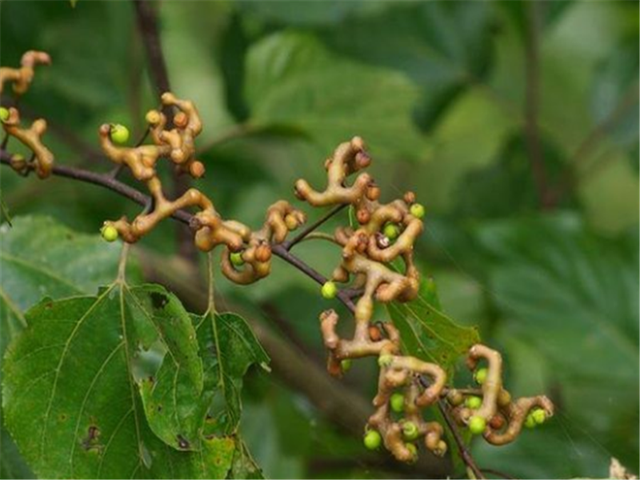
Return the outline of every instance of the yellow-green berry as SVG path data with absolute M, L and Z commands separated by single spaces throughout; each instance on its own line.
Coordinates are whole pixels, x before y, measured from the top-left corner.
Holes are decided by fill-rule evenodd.
M 543 424 L 545 421 L 547 417 L 546 413 L 543 409 L 539 408 L 535 408 L 530 414 L 536 424 Z
M 110 225 L 105 225 L 101 230 L 101 234 L 104 240 L 108 242 L 112 242 L 116 240 L 117 239 L 119 235 L 117 230 L 114 226 Z
M 331 281 L 326 281 L 323 285 L 321 289 L 321 293 L 324 298 L 327 299 L 332 299 L 336 297 L 338 291 L 337 287 L 335 283 Z
M 110 130 L 110 136 L 113 142 L 121 145 L 126 143 L 129 139 L 130 135 L 128 128 L 123 125 L 119 124 L 112 124 Z
M 485 431 L 486 423 L 485 419 L 479 416 L 473 416 L 469 419 L 468 426 L 469 429 L 472 434 L 477 435 L 481 434 Z
M 365 433 L 364 439 L 364 444 L 367 449 L 371 450 L 375 450 L 379 448 L 381 444 L 381 436 L 379 432 L 375 430 L 370 430 Z
M 0 121 L 4 122 L 4 121 L 8 120 L 8 119 L 10 115 L 9 110 L 3 107 L 0 107 Z
M 425 214 L 425 210 L 424 206 L 418 203 L 416 203 L 410 206 L 410 214 L 415 217 L 419 219 L 423 218 Z
M 480 369 L 476 371 L 474 375 L 474 379 L 478 384 L 482 385 L 485 381 L 487 377 L 488 372 L 487 368 L 480 368 Z
M 391 223 L 388 223 L 384 226 L 383 233 L 388 239 L 392 241 L 394 240 L 399 236 L 400 232 L 400 228 L 395 224 Z
M 401 393 L 397 392 L 392 394 L 389 401 L 392 411 L 399 413 L 403 412 L 404 408 L 404 395 Z
M 379 356 L 378 361 L 378 365 L 381 367 L 387 367 L 391 364 L 393 360 L 393 356 L 388 354 L 384 354 Z
M 346 372 L 350 370 L 352 365 L 352 363 L 351 359 L 345 359 L 340 362 L 341 370 L 344 372 Z
M 480 397 L 476 396 L 470 396 L 465 399 L 465 406 L 471 409 L 478 409 L 482 405 L 482 401 Z
M 416 461 L 418 456 L 418 452 L 417 448 L 414 444 L 410 443 L 406 443 L 408 444 L 405 444 L 406 448 L 410 451 L 412 458 L 410 461 L 410 462 L 414 462 Z
M 241 266 L 245 263 L 243 258 L 242 256 L 242 252 L 234 252 L 229 255 L 230 260 L 233 265 L 237 267 Z
M 419 432 L 418 428 L 414 422 L 409 421 L 402 423 L 402 428 L 403 434 L 405 439 L 410 440 L 414 440 L 419 437 Z
M 537 424 L 532 414 L 531 413 L 527 415 L 527 416 L 524 423 L 525 427 L 530 428 L 535 428 Z

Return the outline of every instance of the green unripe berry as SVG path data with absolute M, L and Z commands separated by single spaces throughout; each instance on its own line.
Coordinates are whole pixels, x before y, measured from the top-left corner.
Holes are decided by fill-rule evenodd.
M 322 296 L 326 299 L 332 299 L 336 297 L 338 291 L 337 287 L 335 283 L 331 281 L 328 281 L 322 285 L 321 292 Z
M 375 450 L 379 448 L 381 444 L 381 436 L 379 432 L 375 430 L 370 430 L 365 433 L 364 439 L 364 444 L 367 449 L 371 450 Z
M 110 130 L 110 137 L 113 142 L 121 145 L 126 143 L 129 139 L 130 135 L 128 128 L 123 125 L 119 124 L 112 124 Z
M 418 203 L 416 203 L 410 206 L 410 214 L 415 217 L 419 219 L 423 218 L 425 215 L 425 210 L 424 206 Z
M 396 392 L 396 393 L 392 394 L 389 401 L 392 411 L 399 413 L 403 412 L 404 408 L 404 395 L 400 393 Z
M 10 115 L 9 110 L 3 107 L 0 107 L 0 121 L 4 122 L 4 121 L 8 120 L 8 119 Z
M 112 242 L 116 240 L 117 239 L 119 235 L 117 229 L 111 225 L 106 225 L 108 226 L 104 226 L 101 230 L 101 234 L 104 240 L 108 242 Z
M 474 396 L 470 396 L 465 399 L 465 406 L 471 409 L 477 409 L 481 407 L 482 403 L 482 401 L 480 397 Z
M 471 433 L 475 435 L 479 435 L 483 433 L 486 427 L 486 423 L 485 419 L 479 416 L 473 416 L 469 419 L 468 426 Z
M 409 461 L 413 462 L 416 461 L 418 456 L 418 452 L 417 448 L 414 444 L 410 443 L 406 443 L 408 444 L 405 444 L 406 448 L 411 452 L 412 459 Z
M 531 418 L 532 417 L 536 424 L 543 424 L 545 421 L 547 417 L 546 413 L 543 409 L 539 408 L 535 408 L 530 414 Z
M 388 239 L 392 241 L 396 239 L 399 235 L 400 233 L 400 229 L 397 225 L 392 223 L 387 223 L 383 229 L 383 233 Z
M 419 432 L 418 428 L 415 423 L 409 421 L 403 423 L 402 428 L 403 434 L 405 439 L 410 440 L 414 440 L 418 438 Z
M 378 365 L 381 367 L 387 367 L 392 363 L 393 359 L 392 355 L 386 354 L 379 356 L 378 361 Z
M 480 368 L 482 369 L 477 370 L 474 375 L 474 379 L 477 383 L 481 385 L 485 382 L 488 372 L 489 371 L 485 368 Z
M 229 255 L 229 258 L 232 264 L 237 267 L 243 266 L 245 262 L 242 256 L 242 252 L 234 252 Z
M 346 372 L 350 370 L 352 365 L 352 363 L 351 359 L 345 359 L 340 362 L 341 370 L 344 372 Z
M 524 423 L 525 427 L 530 428 L 534 428 L 538 425 L 537 424 L 532 414 L 530 414 L 532 413 L 528 414 Z

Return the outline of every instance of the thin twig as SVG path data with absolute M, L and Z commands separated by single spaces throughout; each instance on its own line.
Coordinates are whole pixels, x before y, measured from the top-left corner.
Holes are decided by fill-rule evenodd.
M 322 240 L 330 242 L 335 244 L 341 246 L 337 239 L 333 235 L 322 232 L 310 232 L 302 239 L 298 243 L 305 242 L 311 240 Z
M 464 443 L 457 426 L 451 417 L 449 413 L 447 404 L 445 400 L 440 399 L 438 402 L 439 409 L 448 427 L 451 432 L 461 457 L 466 466 L 471 470 L 477 479 L 486 479 L 481 470 L 477 465 L 472 455 Z
M 344 204 L 337 207 L 332 210 L 315 222 L 307 227 L 303 230 L 295 237 L 291 240 L 283 243 L 284 248 L 288 251 L 295 245 L 301 241 L 310 233 L 316 230 L 320 226 L 345 208 L 346 208 L 347 204 Z
M 279 257 L 305 274 L 319 284 L 322 285 L 329 280 L 307 264 L 298 257 L 288 251 L 284 246 L 284 244 L 275 244 L 271 246 L 273 254 Z M 355 305 L 352 299 L 343 291 L 339 291 L 337 297 L 352 313 L 355 312 Z
M 171 91 L 169 79 L 165 59 L 162 50 L 158 28 L 156 14 L 150 1 L 146 0 L 133 0 L 138 24 L 141 35 L 146 51 L 152 79 L 158 96 L 162 95 L 163 93 Z
M 498 470 L 493 469 L 489 468 L 482 468 L 481 470 L 482 472 L 509 480 L 516 480 L 516 478 L 500 471 Z

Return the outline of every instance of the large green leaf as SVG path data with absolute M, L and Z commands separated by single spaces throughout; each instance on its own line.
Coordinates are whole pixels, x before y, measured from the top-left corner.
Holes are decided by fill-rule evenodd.
M 548 363 L 553 382 L 563 399 L 563 406 L 595 438 L 618 457 L 627 461 L 632 451 L 636 463 L 638 448 L 638 425 L 637 420 L 639 379 L 638 356 L 638 233 L 616 240 L 599 238 L 588 230 L 577 216 L 566 214 L 515 221 L 505 221 L 486 226 L 478 231 L 479 240 L 493 260 L 493 265 L 489 272 L 491 288 L 497 305 L 505 319 L 506 335 L 515 336 L 532 345 Z
M 228 435 L 236 433 L 240 419 L 242 409 L 241 400 L 242 379 L 250 366 L 256 364 L 267 370 L 269 358 L 242 317 L 232 313 L 213 314 L 208 313 L 200 317 L 193 317 L 205 369 L 205 396 L 207 405 L 211 406 L 206 429 L 207 434 L 215 433 Z
M 454 320 L 441 311 L 435 283 L 431 278 L 421 281 L 420 291 L 417 299 L 407 303 L 389 303 L 387 307 L 394 324 L 400 331 L 403 349 L 406 353 L 442 366 L 451 374 L 458 359 L 465 354 L 471 346 L 479 341 L 478 331 L 472 327 L 467 327 L 456 324 Z
M 57 301 L 45 299 L 26 313 L 29 326 L 7 351 L 4 367 L 4 406 L 6 423 L 22 453 L 37 474 L 46 477 L 94 478 L 115 477 L 180 477 L 195 478 L 224 477 L 230 467 L 235 447 L 233 438 L 203 438 L 198 436 L 204 418 L 190 418 L 202 411 L 197 402 L 198 393 L 202 387 L 202 372 L 196 336 L 189 316 L 174 297 L 159 286 L 130 287 L 117 282 L 100 292 L 99 296 L 79 296 Z M 153 406 L 161 415 L 152 416 L 148 424 L 144 414 Z M 200 450 L 196 452 L 181 452 L 175 448 Z M 150 379 L 155 387 L 147 391 Z M 139 399 L 138 390 L 142 391 L 143 402 Z M 162 442 L 159 437 L 170 443 L 174 448 Z M 162 420 L 164 414 L 171 419 Z
M 382 156 L 416 158 L 423 157 L 428 146 L 412 122 L 412 112 L 418 97 L 418 89 L 406 76 L 391 70 L 363 65 L 332 55 L 313 35 L 290 32 L 272 34 L 253 46 L 248 53 L 246 69 L 245 96 L 251 111 L 251 123 L 255 126 L 279 125 L 297 127 L 307 132 L 323 148 L 330 152 L 337 144 L 359 134 Z
M 2 274 L 0 285 L 0 359 L 9 342 L 19 334 L 26 325 L 24 311 L 45 296 L 56 298 L 95 292 L 100 284 L 109 284 L 116 275 L 120 247 L 114 244 L 106 244 L 97 233 L 93 235 L 80 234 L 47 217 L 15 217 L 12 229 L 6 224 L 0 227 L 0 270 Z M 0 445 L 0 466 L 3 478 L 13 478 L 31 476 L 28 468 L 21 459 L 8 433 L 1 429 L 2 441 Z M 129 276 L 137 277 L 136 269 L 129 268 Z

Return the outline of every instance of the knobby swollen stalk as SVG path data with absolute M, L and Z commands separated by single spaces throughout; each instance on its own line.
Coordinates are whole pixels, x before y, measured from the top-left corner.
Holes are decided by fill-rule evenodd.
M 380 203 L 381 190 L 366 170 L 372 160 L 362 139 L 357 137 L 340 144 L 324 164 L 328 180 L 323 190 L 317 190 L 304 179 L 297 180 L 294 190 L 297 198 L 315 208 L 334 207 L 327 215 L 289 240 L 290 234 L 306 223 L 306 214 L 286 200 L 280 200 L 268 207 L 263 227 L 255 231 L 235 219 L 224 219 L 208 196 L 192 187 L 176 199 L 169 199 L 156 169 L 162 160 L 171 163 L 177 173 L 199 179 L 205 172 L 205 165 L 196 158 L 195 140 L 203 128 L 197 108 L 191 101 L 180 99 L 168 91 L 160 96 L 161 108 L 149 111 L 146 116 L 151 143 L 128 147 L 129 132 L 124 126 L 105 123 L 98 130 L 100 145 L 107 158 L 120 167 L 124 167 L 149 190 L 150 197 L 118 181 L 114 176 L 97 174 L 54 164 L 54 156 L 41 140 L 48 126 L 44 119 L 37 119 L 28 127 L 22 127 L 18 108 L 0 108 L 0 118 L 7 137 L 14 137 L 33 153 L 30 159 L 1 150 L 0 161 L 25 176 L 34 170 L 40 178 L 58 175 L 101 185 L 133 200 L 146 208 L 130 222 L 126 217 L 104 222 L 101 235 L 109 242 L 120 238 L 128 244 L 136 243 L 169 216 L 189 225 L 195 246 L 205 253 L 221 246 L 221 271 L 230 281 L 242 285 L 256 282 L 270 275 L 272 255 L 276 255 L 322 285 L 321 293 L 326 299 L 338 298 L 353 314 L 355 322 L 353 338 L 341 338 L 337 332 L 338 315 L 332 308 L 319 314 L 320 328 L 328 354 L 327 371 L 338 378 L 349 368 L 351 360 L 371 356 L 377 357 L 380 370 L 377 395 L 373 399 L 374 410 L 365 427 L 364 443 L 367 448 L 376 449 L 382 444 L 400 461 L 413 463 L 417 458 L 420 445 L 439 457 L 447 452 L 443 424 L 424 420 L 423 410 L 436 405 L 440 408 L 466 463 L 480 476 L 456 430 L 463 426 L 493 445 L 503 445 L 516 439 L 524 425 L 534 427 L 553 415 L 553 405 L 546 396 L 513 399 L 502 383 L 502 361 L 500 353 L 480 343 L 471 347 L 467 355 L 467 366 L 476 372 L 477 389 L 455 389 L 442 366 L 402 353 L 400 333 L 391 321 L 373 323 L 374 306 L 379 303 L 410 302 L 419 296 L 420 275 L 413 258 L 414 245 L 423 230 L 424 209 L 411 191 L 388 203 Z M 329 218 L 345 208 L 351 208 L 357 220 L 354 225 L 339 226 L 332 234 L 322 234 L 342 249 L 339 260 L 329 280 L 289 251 L 299 242 L 308 237 Z M 25 53 L 20 69 L 0 68 L 0 94 L 5 82 L 12 82 L 15 95 L 24 95 L 33 79 L 35 65 L 51 63 L 47 53 L 32 51 Z M 187 213 L 186 208 L 197 208 L 196 214 Z

